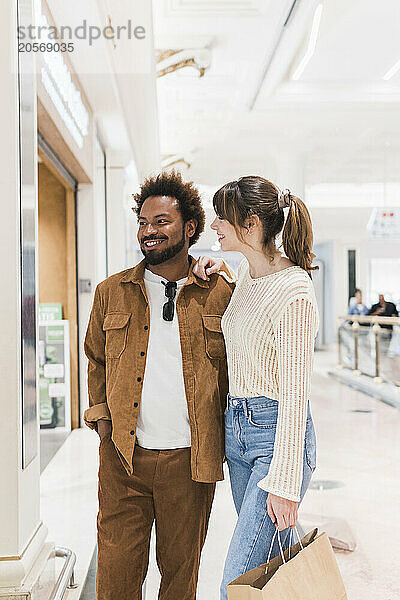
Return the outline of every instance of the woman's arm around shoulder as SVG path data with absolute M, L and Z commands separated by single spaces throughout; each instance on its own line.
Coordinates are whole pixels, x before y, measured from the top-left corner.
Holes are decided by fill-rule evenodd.
M 207 256 L 200 256 L 193 268 L 193 273 L 198 277 L 204 280 L 210 281 L 210 277 L 213 273 L 217 273 L 225 277 L 226 280 L 230 283 L 235 283 L 237 279 L 235 272 L 220 258 L 216 258 Z

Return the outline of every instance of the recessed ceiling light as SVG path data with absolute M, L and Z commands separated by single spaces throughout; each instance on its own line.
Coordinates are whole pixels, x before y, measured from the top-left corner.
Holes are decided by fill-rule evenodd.
M 383 77 L 384 80 L 390 80 L 400 69 L 400 58 L 385 74 Z
M 312 57 L 315 51 L 318 36 L 322 13 L 323 8 L 323 4 L 321 2 L 317 7 L 314 14 L 312 26 L 310 36 L 308 43 L 306 52 L 303 58 L 295 70 L 292 76 L 292 80 L 299 80 L 305 69 L 305 68 Z

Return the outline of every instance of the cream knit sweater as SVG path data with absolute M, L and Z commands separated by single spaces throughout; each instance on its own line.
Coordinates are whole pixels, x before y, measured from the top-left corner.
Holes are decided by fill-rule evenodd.
M 241 397 L 265 396 L 277 400 L 279 405 L 273 457 L 267 476 L 258 483 L 259 487 L 276 495 L 299 502 L 303 471 L 304 440 L 313 360 L 314 343 L 319 323 L 318 310 L 312 281 L 306 272 L 298 266 L 289 267 L 276 273 L 253 279 L 249 274 L 248 263 L 245 259 L 239 266 L 238 281 L 230 302 L 222 318 L 222 326 L 226 345 L 229 375 L 229 391 L 232 396 Z

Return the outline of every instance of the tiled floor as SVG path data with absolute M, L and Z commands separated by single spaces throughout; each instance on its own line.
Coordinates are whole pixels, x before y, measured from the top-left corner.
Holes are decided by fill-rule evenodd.
M 307 529 L 324 521 L 329 533 L 357 543 L 356 551 L 335 553 L 347 588 L 349 600 L 400 600 L 400 589 L 398 540 L 400 536 L 400 412 L 394 408 L 349 388 L 325 376 L 326 368 L 334 366 L 334 358 L 327 353 L 317 353 L 313 386 L 312 408 L 318 440 L 318 466 L 313 479 L 336 482 L 339 486 L 323 490 L 309 488 L 300 511 L 300 522 Z M 198 600 L 217 600 L 219 583 L 228 542 L 235 523 L 235 517 L 228 480 L 218 484 L 207 541 L 202 555 Z M 76 496 L 70 508 L 76 512 L 66 523 L 89 523 L 85 531 L 79 530 L 80 539 L 75 543 L 73 539 L 74 532 L 68 532 L 70 546 L 75 544 L 82 564 L 78 571 L 81 576 L 84 562 L 88 566 L 95 544 L 95 525 L 94 480 L 97 462 L 87 456 L 84 474 L 79 477 L 79 498 L 91 497 L 90 502 L 79 502 Z M 156 600 L 159 577 L 155 563 L 153 546 L 146 588 L 145 600 Z M 80 452 L 76 446 L 84 442 L 86 453 L 97 450 L 96 444 L 92 439 L 87 444 L 89 433 L 66 440 L 70 446 L 69 454 L 78 457 Z M 94 598 L 94 570 L 92 567 L 82 599 L 87 600 Z M 62 526 L 57 521 L 57 543 L 62 544 Z M 76 600 L 81 592 L 68 592 L 67 600 Z M 67 485 L 63 491 L 63 496 L 68 494 Z M 53 476 L 47 486 L 54 485 Z M 70 493 L 77 495 L 76 486 Z M 46 496 L 48 504 L 50 488 Z M 64 507 L 68 504 L 65 498 Z
M 350 528 L 357 543 L 355 553 L 336 555 L 345 580 L 350 600 L 363 600 L 370 597 L 376 600 L 394 600 L 400 598 L 400 580 L 396 566 L 399 562 L 397 543 L 400 532 L 400 412 L 395 409 L 359 392 L 350 389 L 336 382 L 316 375 L 313 388 L 313 410 L 319 445 L 319 466 L 315 474 L 315 479 L 337 480 L 343 483 L 342 487 L 325 491 L 309 490 L 305 498 L 302 509 L 304 513 L 344 519 Z M 355 410 L 370 410 L 373 412 L 352 412 Z
M 72 431 L 62 446 L 53 457 L 42 473 L 40 482 L 41 492 L 41 517 L 48 529 L 48 540 L 53 542 L 57 545 L 69 548 L 76 554 L 75 577 L 78 588 L 74 590 L 68 590 L 63 600 L 78 600 L 87 575 L 96 541 L 97 485 L 98 455 L 98 435 L 86 428 Z

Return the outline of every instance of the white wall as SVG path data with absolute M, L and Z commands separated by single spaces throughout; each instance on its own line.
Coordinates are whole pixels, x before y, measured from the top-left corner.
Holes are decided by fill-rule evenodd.
M 120 163 L 117 156 L 109 155 L 107 157 L 107 217 L 108 225 L 107 229 L 108 247 L 108 263 L 109 275 L 121 271 L 126 267 L 125 260 L 126 255 L 125 232 L 124 193 L 125 189 L 125 165 Z
M 391 240 L 388 244 L 388 240 L 374 240 L 369 242 L 368 247 L 368 255 L 369 259 L 368 272 L 369 285 L 366 300 L 370 303 L 376 303 L 378 300 L 378 294 L 383 293 L 388 301 L 392 301 L 398 305 L 400 302 L 400 240 Z
M 358 182 L 354 183 L 333 183 L 313 185 L 306 187 L 306 198 L 308 207 L 324 208 L 347 209 L 351 208 L 360 209 L 368 207 L 400 206 L 400 182 L 385 182 L 369 183 L 363 184 Z
M 78 257 L 78 279 L 89 279 L 92 283 L 92 293 L 79 293 L 78 298 L 79 324 L 79 355 L 80 401 L 81 425 L 83 422 L 83 413 L 88 404 L 87 385 L 87 360 L 83 348 L 84 340 L 88 321 L 92 304 L 94 290 L 98 282 L 96 251 L 96 238 L 95 229 L 99 224 L 99 220 L 96 216 L 94 190 L 93 185 L 85 184 L 81 184 L 78 189 L 77 202 L 77 235 Z

